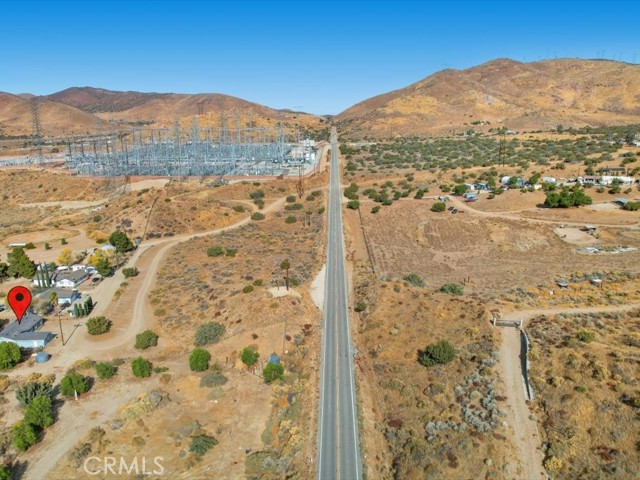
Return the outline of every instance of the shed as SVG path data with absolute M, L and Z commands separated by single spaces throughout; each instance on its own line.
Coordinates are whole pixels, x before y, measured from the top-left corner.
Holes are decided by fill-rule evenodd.
M 564 288 L 568 287 L 569 283 L 567 280 L 561 279 L 559 279 L 555 282 L 559 287 Z
M 615 203 L 623 207 L 628 203 L 629 203 L 630 200 L 626 198 L 619 197 L 614 199 L 614 203 Z

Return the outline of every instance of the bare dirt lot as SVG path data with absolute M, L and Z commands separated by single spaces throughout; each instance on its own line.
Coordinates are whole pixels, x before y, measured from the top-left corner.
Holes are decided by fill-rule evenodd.
M 462 283 L 468 278 L 468 287 L 476 291 L 494 292 L 516 287 L 537 286 L 572 271 L 625 270 L 640 271 L 640 255 L 636 252 L 603 256 L 578 254 L 573 246 L 559 238 L 554 232 L 555 225 L 495 216 L 489 217 L 477 214 L 469 209 L 462 214 L 452 215 L 448 212 L 436 213 L 430 211 L 431 201 L 397 202 L 374 215 L 365 209 L 361 210 L 364 227 L 376 272 L 380 278 L 400 278 L 413 272 L 422 276 L 428 286 L 437 288 L 448 282 Z M 601 228 L 601 244 L 640 246 L 640 231 L 615 227 Z M 579 214 L 579 209 L 566 214 Z

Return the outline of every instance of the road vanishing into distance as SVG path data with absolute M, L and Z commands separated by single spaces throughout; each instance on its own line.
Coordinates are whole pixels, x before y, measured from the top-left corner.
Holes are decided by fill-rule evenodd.
M 353 355 L 355 351 L 352 346 L 348 311 L 344 240 L 341 205 L 340 172 L 336 128 L 331 133 L 330 181 L 328 211 L 328 228 L 323 333 L 322 359 L 320 381 L 320 395 L 318 437 L 318 480 L 358 480 L 362 479 L 358 434 L 358 421 L 355 390 Z

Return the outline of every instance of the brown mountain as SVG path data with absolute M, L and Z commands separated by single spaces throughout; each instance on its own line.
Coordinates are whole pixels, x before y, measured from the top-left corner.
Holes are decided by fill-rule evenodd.
M 613 61 L 568 59 L 548 60 L 531 63 L 523 63 L 507 59 L 499 59 L 465 70 L 446 69 L 405 88 L 371 98 L 357 104 L 338 115 L 335 120 L 342 132 L 355 136 L 415 135 L 452 132 L 470 128 L 480 130 L 504 126 L 516 130 L 533 130 L 554 128 L 559 124 L 576 127 L 602 125 L 640 123 L 640 66 Z M 481 128 L 471 122 L 491 122 Z
M 50 136 L 95 132 L 96 128 L 105 129 L 115 128 L 126 129 L 135 124 L 144 124 L 153 127 L 173 127 L 177 118 L 184 128 L 191 128 L 191 119 L 197 116 L 201 127 L 219 127 L 224 113 L 228 127 L 233 129 L 238 124 L 245 127 L 250 121 L 255 125 L 275 124 L 279 122 L 292 125 L 312 126 L 320 123 L 320 118 L 311 114 L 274 109 L 238 98 L 220 94 L 192 94 L 121 92 L 89 87 L 74 87 L 49 95 L 39 97 L 39 108 L 43 135 Z M 32 130 L 30 94 L 14 95 L 0 92 L 0 135 L 32 135 Z
M 103 126 L 104 121 L 83 111 L 68 105 L 41 99 L 39 103 L 39 113 L 43 136 L 78 134 L 94 131 L 97 125 Z M 27 94 L 16 95 L 0 92 L 0 135 L 13 136 L 32 135 L 32 128 L 31 99 Z
M 220 125 L 222 111 L 226 116 L 227 124 L 230 128 L 235 126 L 237 111 L 241 126 L 250 121 L 260 124 L 281 122 L 306 124 L 316 122 L 318 117 L 307 114 L 274 109 L 235 97 L 221 94 L 207 94 L 145 93 L 132 91 L 122 92 L 89 87 L 73 87 L 44 98 L 71 106 L 95 115 L 103 120 L 114 121 L 121 124 L 128 124 L 141 122 L 158 127 L 168 127 L 174 125 L 177 118 L 184 127 L 191 125 L 191 117 L 197 116 L 202 127 Z

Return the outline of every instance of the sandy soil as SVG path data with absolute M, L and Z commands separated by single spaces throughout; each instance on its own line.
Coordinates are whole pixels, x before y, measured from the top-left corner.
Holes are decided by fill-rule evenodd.
M 507 419 L 518 455 L 512 459 L 516 465 L 517 478 L 530 480 L 548 478 L 543 466 L 544 455 L 541 450 L 542 442 L 535 422 L 531 417 L 531 412 L 526 401 L 521 366 L 520 330 L 510 327 L 501 328 L 502 338 L 500 349 L 500 361 L 502 377 L 505 389 L 505 394 L 508 399 L 506 403 Z
M 318 308 L 321 312 L 324 308 L 325 287 L 326 277 L 326 264 L 324 264 L 311 284 L 311 289 L 310 291 L 312 299 Z
M 580 246 L 593 245 L 600 243 L 597 238 L 585 232 L 578 228 L 567 227 L 569 228 L 556 228 L 553 230 L 556 235 L 567 243 Z
M 153 188 L 160 189 L 164 188 L 167 183 L 169 183 L 169 180 L 165 178 L 159 178 L 157 179 L 149 179 L 131 182 L 128 188 L 132 191 L 138 191 L 144 189 L 148 189 Z

